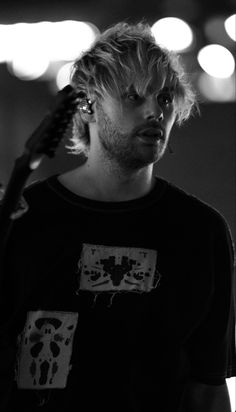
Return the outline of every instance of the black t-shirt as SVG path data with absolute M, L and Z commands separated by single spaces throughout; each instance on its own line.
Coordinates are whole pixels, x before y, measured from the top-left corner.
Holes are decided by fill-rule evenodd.
M 156 185 L 149 194 L 139 199 L 123 202 L 100 202 L 78 196 L 67 190 L 54 176 L 44 181 L 35 183 L 25 190 L 24 197 L 29 207 L 29 211 L 14 223 L 5 256 L 2 301 L 1 365 L 0 378 L 6 383 L 2 386 L 7 404 L 6 411 L 14 412 L 19 410 L 30 411 L 60 412 L 70 410 L 88 412 L 96 410 L 132 412 L 177 411 L 186 383 L 192 380 L 213 384 L 235 375 L 233 256 L 232 241 L 227 223 L 218 211 L 189 194 L 160 178 L 156 178 Z

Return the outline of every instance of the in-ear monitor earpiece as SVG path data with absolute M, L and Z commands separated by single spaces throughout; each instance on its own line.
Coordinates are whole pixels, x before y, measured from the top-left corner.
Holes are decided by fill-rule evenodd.
M 78 102 L 79 111 L 80 109 L 83 113 L 92 114 L 91 105 L 92 107 L 92 102 L 91 100 L 87 98 L 86 94 L 82 92 L 80 92 L 78 93 L 79 103 Z

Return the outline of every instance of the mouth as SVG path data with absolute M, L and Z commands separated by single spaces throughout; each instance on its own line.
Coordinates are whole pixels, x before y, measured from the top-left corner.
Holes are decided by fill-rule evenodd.
M 147 128 L 142 130 L 138 133 L 139 138 L 140 137 L 153 138 L 157 140 L 159 140 L 163 139 L 164 133 L 162 129 L 160 128 Z

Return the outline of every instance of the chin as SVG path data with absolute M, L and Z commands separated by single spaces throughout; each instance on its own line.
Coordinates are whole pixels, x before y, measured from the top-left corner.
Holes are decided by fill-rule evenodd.
M 158 150 L 152 153 L 150 153 L 150 155 L 145 157 L 145 159 L 143 159 L 146 164 L 150 164 L 155 163 L 160 160 L 163 156 L 165 152 L 164 146 L 163 148 L 158 148 Z

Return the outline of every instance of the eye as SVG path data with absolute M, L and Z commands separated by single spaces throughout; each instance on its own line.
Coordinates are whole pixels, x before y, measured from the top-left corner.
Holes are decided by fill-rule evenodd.
M 127 99 L 131 101 L 138 101 L 141 97 L 137 94 L 139 93 L 134 93 L 136 92 L 127 94 Z
M 169 93 L 163 93 L 158 96 L 158 102 L 163 105 L 167 105 L 172 103 L 173 101 L 173 95 Z

